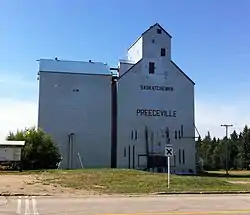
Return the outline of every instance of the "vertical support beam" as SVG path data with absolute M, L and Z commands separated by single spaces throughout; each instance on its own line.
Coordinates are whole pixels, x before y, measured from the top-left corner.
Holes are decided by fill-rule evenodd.
M 146 153 L 147 165 L 147 170 L 149 170 L 149 150 L 148 135 L 148 129 L 146 125 L 145 127 L 145 149 Z
M 69 133 L 68 138 L 68 149 L 67 164 L 67 169 L 70 169 L 71 163 L 70 165 L 71 161 L 71 136 Z
M 129 170 L 131 167 L 131 163 L 130 165 L 131 161 L 130 163 L 131 158 L 131 154 L 130 145 L 128 147 L 128 164 Z
M 133 145 L 133 161 L 132 166 L 133 164 L 133 169 L 135 169 L 135 145 Z
M 68 162 L 67 167 L 68 169 L 72 169 L 73 167 L 73 163 L 74 155 L 73 157 L 74 153 L 74 133 L 70 133 L 68 136 L 68 160 L 67 158 Z
M 117 79 L 116 77 L 112 77 L 111 90 L 111 168 L 117 168 Z
M 71 133 L 71 167 L 69 168 L 73 169 L 74 167 L 74 153 L 75 149 L 74 151 L 75 139 L 75 134 L 73 133 Z

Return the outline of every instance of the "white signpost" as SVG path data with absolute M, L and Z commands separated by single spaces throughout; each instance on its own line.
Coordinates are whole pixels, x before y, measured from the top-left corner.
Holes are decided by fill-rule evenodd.
M 170 157 L 174 156 L 173 155 L 173 149 L 172 145 L 168 145 L 166 146 L 165 147 L 165 155 L 168 159 L 168 189 L 170 186 Z

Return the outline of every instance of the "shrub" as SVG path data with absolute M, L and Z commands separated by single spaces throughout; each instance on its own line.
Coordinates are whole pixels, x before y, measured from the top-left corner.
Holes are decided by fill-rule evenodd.
M 29 128 L 31 129 L 27 129 L 20 131 L 18 131 L 15 133 L 10 132 L 6 140 L 25 141 L 25 145 L 22 149 L 21 158 L 21 163 L 22 169 L 27 169 L 31 170 L 38 169 L 52 169 L 56 168 L 58 163 L 60 160 L 60 155 L 58 147 L 55 144 L 52 140 L 51 137 L 41 130 L 39 129 L 33 128 Z

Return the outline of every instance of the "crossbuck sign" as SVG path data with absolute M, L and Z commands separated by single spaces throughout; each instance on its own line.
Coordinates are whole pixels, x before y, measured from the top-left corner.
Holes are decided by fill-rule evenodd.
M 168 189 L 170 186 L 170 166 L 171 168 L 170 163 L 170 157 L 172 157 L 174 153 L 173 154 L 173 149 L 172 145 L 169 145 L 165 146 L 165 155 L 167 158 L 168 163 L 167 161 L 168 169 L 167 167 L 168 172 L 167 170 L 168 174 Z
M 165 156 L 168 157 L 172 157 L 173 155 L 173 147 L 171 146 L 166 146 L 165 149 Z

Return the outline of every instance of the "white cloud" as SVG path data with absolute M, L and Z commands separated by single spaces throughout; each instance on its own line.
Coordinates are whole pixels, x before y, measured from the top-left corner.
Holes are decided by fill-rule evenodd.
M 0 86 L 8 87 L 12 87 L 15 86 L 17 88 L 37 88 L 38 83 L 35 78 L 31 80 L 27 80 L 27 77 L 21 76 L 18 74 L 13 74 L 1 73 L 0 80 Z
M 38 111 L 37 106 L 37 101 L 32 100 L 37 93 L 38 87 L 37 88 L 38 83 L 35 78 L 29 79 L 29 76 L 24 76 L 19 74 L 11 73 L 7 73 L 1 72 L 0 81 L 1 92 L 0 103 L 0 140 L 4 140 L 10 131 L 15 131 L 18 129 L 24 129 L 24 128 L 37 125 L 37 115 Z M 23 100 L 22 98 L 27 96 L 31 97 L 32 101 Z
M 241 98 L 240 101 L 235 101 L 234 103 L 230 104 L 220 101 L 220 102 L 210 98 L 206 100 L 196 99 L 195 112 L 196 126 L 203 137 L 209 130 L 212 136 L 221 137 L 225 136 L 225 129 L 219 125 L 224 124 L 233 124 L 233 128 L 230 128 L 229 133 L 230 133 L 235 129 L 237 132 L 242 131 L 243 127 L 250 121 L 250 115 L 248 115 L 248 108 L 250 105 L 245 101 L 250 101 L 250 98 Z M 30 101 L 22 100 L 18 97 L 12 98 L 0 98 L 0 140 L 4 139 L 10 131 L 15 131 L 18 129 L 24 129 L 24 128 L 37 125 L 38 105 L 37 99 Z M 15 90 L 18 90 L 19 92 L 24 94 L 30 91 L 30 89 L 34 90 L 34 89 L 38 90 L 36 81 L 30 81 L 20 76 L 15 77 L 12 75 L 5 75 L 5 76 L 1 74 L 0 81 L 0 85 L 3 85 L 9 86 L 9 85 L 16 86 Z M 7 88 L 4 86 L 3 89 Z
M 250 107 L 246 103 L 247 99 L 244 101 L 236 101 L 232 104 L 225 103 L 216 101 L 202 101 L 200 100 L 196 101 L 196 126 L 201 135 L 204 136 L 209 130 L 212 137 L 213 136 L 220 137 L 220 138 L 225 136 L 225 128 L 220 126 L 223 124 L 231 124 L 234 126 L 229 128 L 229 134 L 233 132 L 233 130 L 240 132 L 249 121 L 250 123 L 250 116 L 248 113 L 247 107 Z
M 37 125 L 37 115 L 38 111 L 36 102 L 31 102 L 12 99 L 1 99 L 0 97 L 0 140 L 1 140 L 5 139 L 10 130 L 11 131 L 15 131 L 18 129 L 24 129 L 24 128 Z
M 203 137 L 209 130 L 212 136 L 221 137 L 225 136 L 225 129 L 219 125 L 224 124 L 233 124 L 233 128 L 230 128 L 229 133 L 231 133 L 234 128 L 237 132 L 242 131 L 243 127 L 250 121 L 250 116 L 246 114 L 247 112 L 247 104 L 245 107 L 240 105 L 241 103 L 228 105 L 218 104 L 214 102 L 210 101 L 196 101 L 196 126 Z M 4 139 L 9 132 L 10 131 L 15 131 L 18 129 L 24 129 L 25 127 L 36 126 L 37 124 L 38 104 L 35 100 L 34 102 L 11 99 L 0 99 L 0 140 Z

